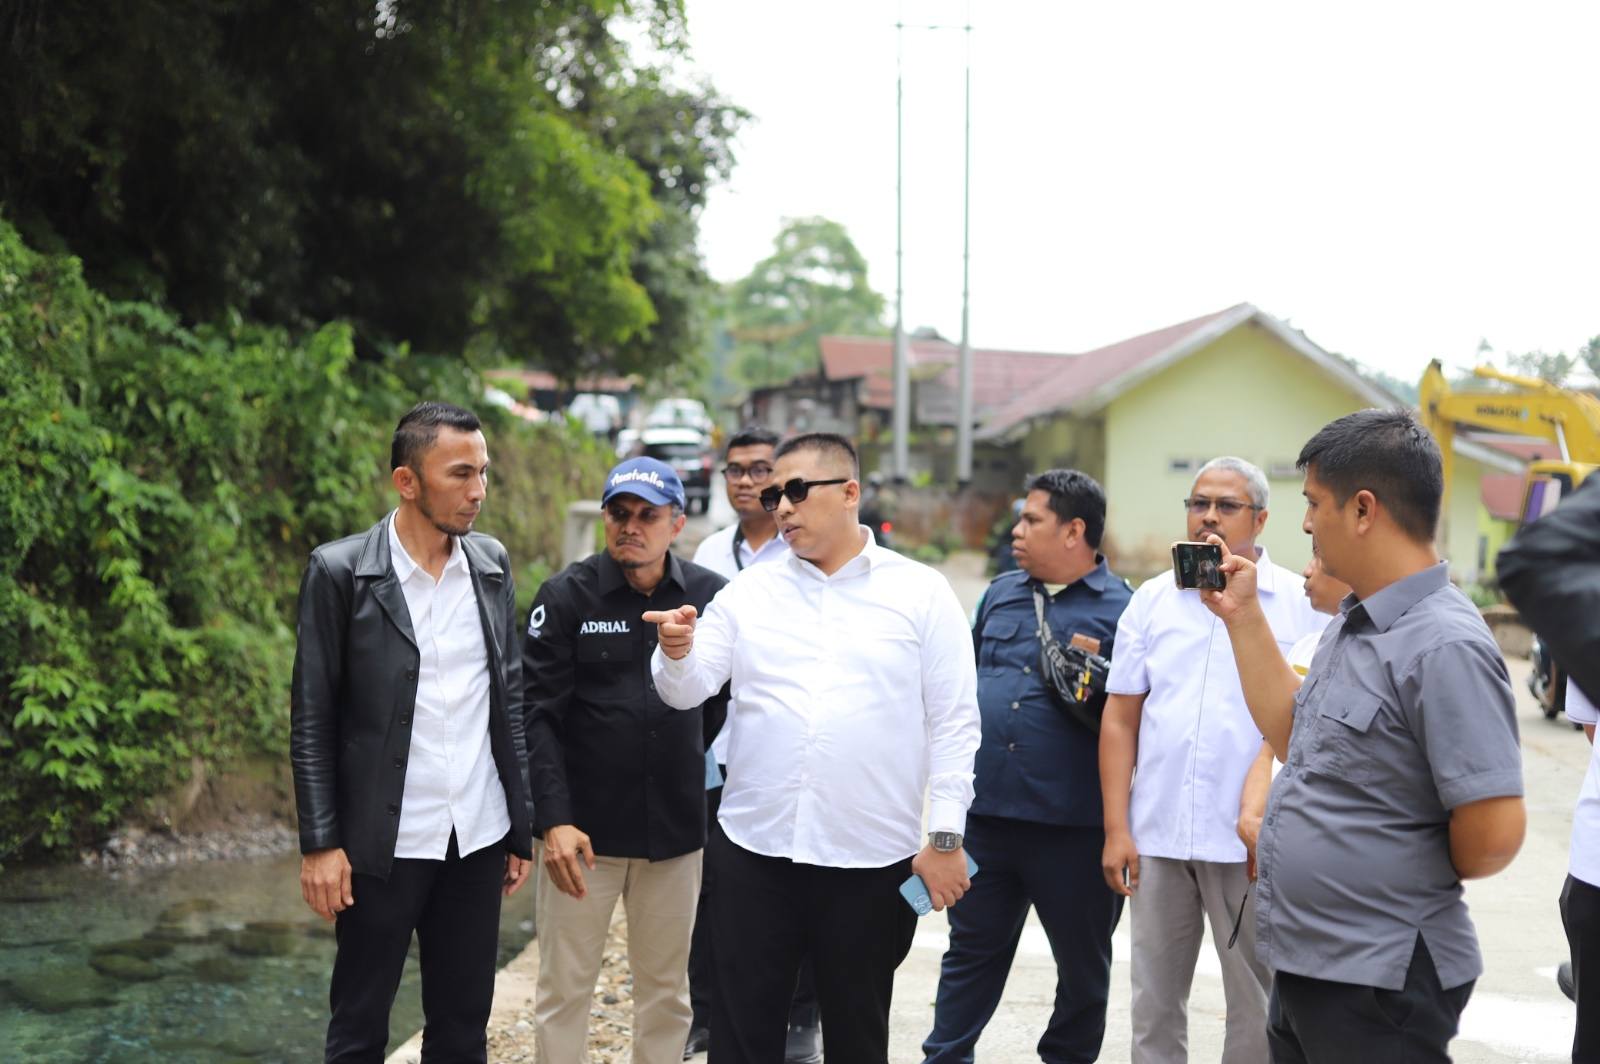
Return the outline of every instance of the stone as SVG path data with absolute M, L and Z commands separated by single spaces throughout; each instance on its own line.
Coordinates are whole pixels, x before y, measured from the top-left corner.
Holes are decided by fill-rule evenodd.
M 153 962 L 138 957 L 115 953 L 97 953 L 90 956 L 89 964 L 94 970 L 115 979 L 131 982 L 151 981 L 162 977 L 165 973 Z
M 203 897 L 195 897 L 169 906 L 160 914 L 158 921 L 164 923 L 175 923 L 196 915 L 216 912 L 220 906 L 214 899 Z
M 254 930 L 247 928 L 242 930 L 224 930 L 216 936 L 231 952 L 242 956 L 253 957 L 285 956 L 295 952 L 294 935 L 274 931 Z
M 111 1006 L 115 999 L 112 985 L 89 969 L 76 966 L 64 966 L 30 973 L 25 979 L 13 981 L 8 984 L 10 994 L 26 1006 L 39 1012 L 54 1013 L 80 1008 Z
M 95 945 L 93 951 L 94 955 L 105 955 L 116 954 L 150 960 L 166 957 L 172 953 L 174 948 L 172 942 L 154 938 L 144 937 Z
M 209 956 L 196 959 L 189 964 L 189 969 L 198 980 L 214 984 L 236 984 L 246 982 L 250 977 L 250 970 L 249 966 L 234 958 L 223 956 Z

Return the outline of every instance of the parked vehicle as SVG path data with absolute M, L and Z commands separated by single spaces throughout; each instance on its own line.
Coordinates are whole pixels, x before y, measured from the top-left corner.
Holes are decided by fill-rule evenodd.
M 621 428 L 623 422 L 620 402 L 616 396 L 602 393 L 578 393 L 567 406 L 567 414 L 580 421 L 591 434 L 609 438 Z
M 672 397 L 659 400 L 652 407 L 645 421 L 646 428 L 685 428 L 692 429 L 709 438 L 712 434 L 713 424 L 704 405 L 700 400 L 684 397 Z
M 714 454 L 708 439 L 698 429 L 681 427 L 646 427 L 640 434 L 641 454 L 670 464 L 678 474 L 684 486 L 687 504 L 686 509 L 689 514 L 705 513 L 709 506 Z

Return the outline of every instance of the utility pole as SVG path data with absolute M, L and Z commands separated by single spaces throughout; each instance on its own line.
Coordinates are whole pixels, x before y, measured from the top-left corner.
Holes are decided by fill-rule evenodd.
M 903 2 L 897 23 L 896 138 L 896 278 L 892 376 L 893 384 L 893 479 L 902 484 L 909 476 L 909 442 L 911 406 L 908 341 L 905 329 L 903 276 L 904 260 L 903 182 L 904 178 L 904 37 Z M 970 186 L 971 154 L 971 0 L 967 1 L 964 25 L 915 24 L 909 28 L 929 30 L 961 29 L 966 36 L 965 84 L 961 340 L 958 364 L 958 393 L 956 475 L 959 486 L 971 481 L 973 400 L 972 391 L 972 354 L 970 338 Z
M 907 480 L 909 472 L 910 393 L 907 338 L 905 333 L 903 276 L 904 268 L 903 227 L 903 175 L 904 24 L 903 17 L 896 22 L 897 40 L 896 142 L 896 255 L 895 316 L 892 371 L 893 391 L 892 430 L 893 438 L 893 481 L 901 485 Z M 900 8 L 903 15 L 903 1 Z
M 970 335 L 970 184 L 971 162 L 971 4 L 968 0 L 965 33 L 965 94 L 963 210 L 962 288 L 961 334 L 958 375 L 956 478 L 958 488 L 965 488 L 972 480 L 973 436 L 973 371 Z

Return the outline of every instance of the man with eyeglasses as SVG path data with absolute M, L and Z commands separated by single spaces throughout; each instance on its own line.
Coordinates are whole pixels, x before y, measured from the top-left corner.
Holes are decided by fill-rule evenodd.
M 779 560 L 787 556 L 790 548 L 778 534 L 774 516 L 762 505 L 759 494 L 770 482 L 778 435 L 762 425 L 747 425 L 728 440 L 722 473 L 727 497 L 737 517 L 736 523 L 705 537 L 694 555 L 694 562 L 731 580 L 747 568 Z M 715 991 L 715 965 L 708 905 L 714 887 L 712 869 L 706 869 L 689 963 L 690 988 L 693 1020 L 684 1053 L 685 1060 L 708 1049 L 710 1014 Z M 821 1035 L 812 973 L 808 962 L 802 967 L 791 1012 L 785 1059 L 788 1064 L 813 1064 L 821 1059 Z M 722 792 L 721 780 L 726 775 L 728 732 L 725 726 L 715 737 L 709 755 L 717 765 L 714 772 L 708 767 L 708 780 L 717 784 L 707 789 L 708 823 L 715 824 Z
M 1180 590 L 1172 579 L 1160 574 L 1140 585 L 1118 624 L 1100 736 L 1099 757 L 1106 840 L 1101 869 L 1111 889 L 1131 899 L 1132 1060 L 1137 1064 L 1165 1064 L 1187 1060 L 1187 1001 L 1207 919 L 1222 967 L 1227 1010 L 1223 1062 L 1232 1064 L 1267 1060 L 1266 1008 L 1271 972 L 1256 958 L 1254 909 L 1248 908 L 1247 852 L 1236 831 L 1243 785 L 1263 740 L 1247 709 L 1226 629 L 1193 591 Z M 1184 503 L 1190 542 L 1218 535 L 1233 553 L 1255 560 L 1261 605 L 1281 653 L 1288 653 L 1302 636 L 1321 629 L 1329 618 L 1314 611 L 1295 572 L 1272 563 L 1257 541 L 1268 519 L 1268 483 L 1259 468 L 1238 457 L 1219 457 L 1202 466 Z M 1234 947 L 1226 946 L 1237 922 L 1241 933 Z
M 651 670 L 666 702 L 689 708 L 731 679 L 738 696 L 730 721 L 729 776 L 708 853 L 717 880 L 712 915 L 719 992 L 713 1010 L 711 1060 L 716 1064 L 769 1064 L 782 1058 L 789 1005 L 802 957 L 809 953 L 815 969 L 826 1059 L 837 1064 L 886 1061 L 893 973 L 910 948 L 917 916 L 897 890 L 912 871 L 921 876 L 935 909 L 955 903 L 969 886 L 962 840 L 980 734 L 975 668 L 965 616 L 951 587 L 938 572 L 877 545 L 858 519 L 860 492 L 855 451 L 844 437 L 817 433 L 788 439 L 776 452 L 773 480 L 760 494 L 792 552 L 784 561 L 747 570 L 715 598 L 703 617 L 693 605 L 645 614 L 661 631 Z M 924 791 L 929 797 L 929 841 L 922 845 Z
M 714 689 L 681 712 L 664 703 L 649 672 L 657 629 L 640 621 L 641 612 L 687 604 L 703 607 L 726 582 L 716 573 L 673 557 L 668 548 L 684 527 L 685 490 L 671 466 L 652 458 L 635 458 L 617 465 L 608 476 L 602 499 L 605 550 L 570 566 L 541 585 L 530 615 L 523 654 L 535 831 L 543 836 L 539 855 L 550 881 L 537 892 L 537 920 L 540 967 L 535 1008 L 537 1053 L 543 1064 L 576 1064 L 585 1059 L 590 1005 L 615 904 L 620 896 L 627 911 L 629 960 L 633 989 L 633 1059 L 639 1064 L 678 1064 L 692 1020 L 686 969 L 700 886 L 705 837 L 705 747 L 725 716 L 726 692 Z

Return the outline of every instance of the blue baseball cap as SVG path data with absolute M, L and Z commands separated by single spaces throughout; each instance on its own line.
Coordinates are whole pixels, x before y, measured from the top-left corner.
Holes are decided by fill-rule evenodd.
M 602 505 L 608 502 L 616 495 L 631 494 L 657 505 L 673 504 L 683 508 L 686 504 L 686 497 L 680 478 L 671 466 L 655 458 L 637 457 L 623 462 L 614 467 L 607 476 Z

